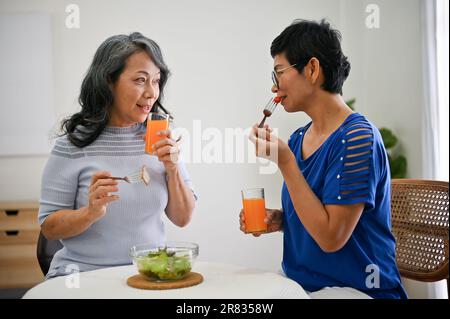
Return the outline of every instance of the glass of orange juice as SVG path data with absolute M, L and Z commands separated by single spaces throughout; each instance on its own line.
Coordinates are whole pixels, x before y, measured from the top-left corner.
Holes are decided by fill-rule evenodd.
M 245 232 L 248 233 L 267 232 L 267 225 L 264 221 L 266 214 L 264 192 L 264 188 L 254 188 L 252 189 L 246 189 L 241 191 L 243 203 L 245 223 Z
M 150 112 L 148 116 L 145 140 L 145 152 L 151 155 L 152 151 L 152 146 L 159 141 L 167 137 L 163 135 L 158 137 L 157 132 L 167 130 L 169 126 L 169 119 L 167 114 Z

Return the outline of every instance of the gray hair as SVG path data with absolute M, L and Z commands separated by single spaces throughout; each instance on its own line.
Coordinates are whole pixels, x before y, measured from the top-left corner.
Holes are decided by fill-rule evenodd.
M 171 115 L 162 105 L 161 101 L 164 95 L 164 88 L 170 73 L 168 68 L 164 61 L 160 48 L 156 42 L 144 36 L 141 33 L 135 32 L 129 35 L 118 35 L 112 36 L 105 40 L 96 51 L 94 58 L 82 83 L 80 95 L 78 100 L 81 107 L 81 111 L 64 120 L 61 125 L 63 135 L 67 134 L 70 140 L 75 146 L 82 147 L 89 145 L 99 136 L 108 123 L 109 117 L 109 109 L 113 102 L 113 93 L 110 88 L 110 83 L 115 83 L 118 79 L 125 68 L 128 57 L 137 52 L 141 51 L 145 51 L 160 70 L 160 80 L 159 84 L 160 94 L 151 111 L 154 112 L 163 112 Z M 86 129 L 81 130 L 76 128 L 80 126 Z

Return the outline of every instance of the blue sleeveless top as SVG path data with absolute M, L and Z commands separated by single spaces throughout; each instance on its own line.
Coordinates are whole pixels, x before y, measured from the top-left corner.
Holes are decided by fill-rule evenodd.
M 311 188 L 324 205 L 341 205 L 364 203 L 364 210 L 348 242 L 338 251 L 331 253 L 324 252 L 307 232 L 296 213 L 285 182 L 282 189 L 282 199 L 284 230 L 284 246 L 282 266 L 287 276 L 297 282 L 306 290 L 312 292 L 327 287 L 351 287 L 361 291 L 375 298 L 408 298 L 402 285 L 395 259 L 395 239 L 391 231 L 390 208 L 390 173 L 387 155 L 381 136 L 377 128 L 363 116 L 354 112 L 345 121 L 306 161 L 302 157 L 302 146 L 303 136 L 310 126 L 311 122 L 295 131 L 291 136 L 288 143 L 306 180 Z

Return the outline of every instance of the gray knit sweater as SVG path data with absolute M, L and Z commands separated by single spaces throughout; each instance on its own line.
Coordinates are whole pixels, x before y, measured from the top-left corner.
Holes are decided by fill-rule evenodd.
M 147 187 L 144 183 L 130 184 L 120 181 L 118 194 L 120 199 L 108 205 L 106 215 L 78 236 L 62 240 L 64 248 L 55 254 L 46 278 L 68 274 L 77 268 L 82 271 L 131 263 L 129 252 L 132 245 L 149 243 L 160 244 L 166 240 L 162 215 L 168 202 L 168 193 L 163 164 L 156 157 L 144 153 L 144 142 L 141 137 L 145 132 L 145 128 L 141 123 L 127 128 L 107 127 L 93 143 L 83 148 L 78 148 L 71 144 L 66 135 L 57 139 L 43 173 L 41 189 L 40 208 L 38 218 L 41 225 L 50 214 L 63 209 L 76 210 L 88 204 L 88 191 L 93 173 L 97 171 L 108 171 L 115 176 L 125 176 L 145 165 L 150 175 L 150 183 Z M 192 188 L 192 184 L 184 165 L 180 160 L 179 168 L 187 187 Z

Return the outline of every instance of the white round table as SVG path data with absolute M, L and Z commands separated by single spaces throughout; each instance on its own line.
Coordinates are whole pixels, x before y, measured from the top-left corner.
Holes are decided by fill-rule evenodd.
M 134 265 L 107 268 L 59 277 L 47 280 L 30 289 L 23 297 L 29 299 L 35 298 L 46 299 L 61 299 L 74 298 L 105 299 L 109 298 L 120 299 L 132 298 L 137 299 L 250 299 L 264 299 L 268 298 L 283 299 L 305 299 L 310 298 L 300 285 L 282 275 L 272 272 L 219 263 L 197 262 L 192 270 L 203 275 L 204 281 L 198 285 L 185 288 L 166 290 L 144 290 L 132 288 L 126 284 L 127 278 L 138 273 Z

